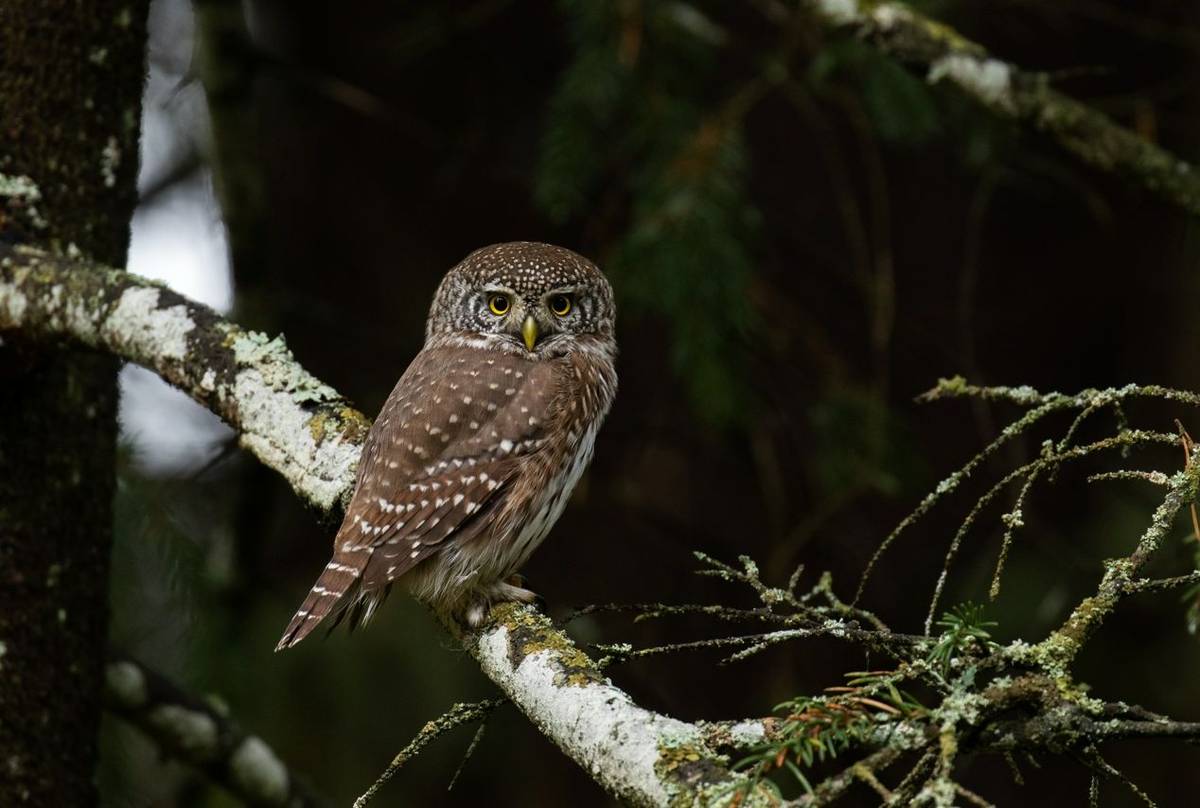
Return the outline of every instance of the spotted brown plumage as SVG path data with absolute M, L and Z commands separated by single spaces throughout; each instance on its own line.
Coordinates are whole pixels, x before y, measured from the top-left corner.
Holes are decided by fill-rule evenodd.
M 299 642 L 325 618 L 349 616 L 352 624 L 367 620 L 395 581 L 439 610 L 476 624 L 492 602 L 536 597 L 508 580 L 543 540 L 560 514 L 592 453 L 595 436 L 616 392 L 612 289 L 597 267 L 571 251 L 545 244 L 516 242 L 479 249 L 450 271 L 438 287 L 427 323 L 425 344 L 390 394 L 364 445 L 354 495 L 334 542 L 334 555 L 283 634 L 279 649 Z

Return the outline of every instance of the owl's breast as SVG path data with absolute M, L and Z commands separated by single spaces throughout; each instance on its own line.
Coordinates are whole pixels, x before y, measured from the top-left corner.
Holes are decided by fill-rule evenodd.
M 564 357 L 560 373 L 560 390 L 555 402 L 556 416 L 544 451 L 529 458 L 529 473 L 522 482 L 534 489 L 528 500 L 528 512 L 514 526 L 508 539 L 511 543 L 506 575 L 521 566 L 548 534 L 561 515 L 573 491 L 592 458 L 597 434 L 616 394 L 616 375 L 608 356 L 596 358 L 585 354 Z

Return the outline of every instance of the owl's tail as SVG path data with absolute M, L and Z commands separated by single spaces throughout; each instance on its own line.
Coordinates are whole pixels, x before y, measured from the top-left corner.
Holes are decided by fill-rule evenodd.
M 279 651 L 297 644 L 313 631 L 323 619 L 331 615 L 337 615 L 339 620 L 347 608 L 357 605 L 362 601 L 361 572 L 369 553 L 369 547 L 336 553 L 324 570 L 289 623 L 275 649 Z

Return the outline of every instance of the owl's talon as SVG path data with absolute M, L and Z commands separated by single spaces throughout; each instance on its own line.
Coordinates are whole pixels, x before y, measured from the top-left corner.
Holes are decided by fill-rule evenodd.
M 545 600 L 540 594 L 528 589 L 528 580 L 523 574 L 513 573 L 504 582 L 510 589 L 509 599 L 535 606 L 539 611 L 547 612 L 547 605 Z

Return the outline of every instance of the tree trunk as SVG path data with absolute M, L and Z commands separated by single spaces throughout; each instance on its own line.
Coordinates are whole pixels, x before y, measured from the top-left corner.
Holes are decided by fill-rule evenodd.
M 94 780 L 105 654 L 116 427 L 116 362 L 108 356 L 35 350 L 8 335 L 0 335 L 0 762 L 0 805 L 87 806 L 97 802 Z M 77 252 L 120 266 L 124 263 L 135 197 L 148 2 L 130 0 L 6 0 L 0 6 L 0 239 L 36 242 L 73 254 Z

